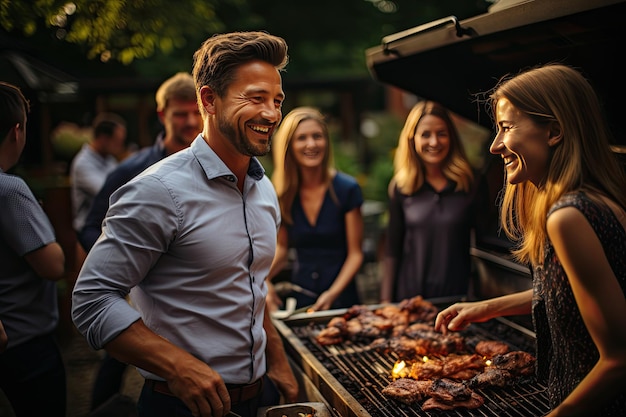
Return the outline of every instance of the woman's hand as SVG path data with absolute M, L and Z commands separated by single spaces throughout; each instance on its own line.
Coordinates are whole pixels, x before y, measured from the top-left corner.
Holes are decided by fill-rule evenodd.
M 332 305 L 336 298 L 336 296 L 329 291 L 324 291 L 318 298 L 315 303 L 312 307 L 307 310 L 310 311 L 321 311 L 330 309 Z
M 437 316 L 435 322 L 435 330 L 440 331 L 445 334 L 449 331 L 458 331 L 466 329 L 472 322 L 484 322 L 490 318 L 487 311 L 488 303 L 484 302 L 460 302 L 462 303 L 457 303 L 441 311 Z

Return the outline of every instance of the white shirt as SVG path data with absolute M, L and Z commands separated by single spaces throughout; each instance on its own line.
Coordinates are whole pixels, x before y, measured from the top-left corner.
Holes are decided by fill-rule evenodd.
M 70 171 L 71 189 L 71 193 L 73 216 L 73 226 L 75 231 L 79 232 L 82 228 L 93 202 L 94 198 L 102 187 L 108 174 L 118 165 L 118 161 L 114 156 L 110 155 L 104 157 L 92 149 L 89 144 L 84 144 L 72 161 Z

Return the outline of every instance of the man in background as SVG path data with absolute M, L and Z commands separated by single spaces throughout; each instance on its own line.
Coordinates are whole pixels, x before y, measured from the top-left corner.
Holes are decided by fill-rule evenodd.
M 182 149 L 187 148 L 190 144 L 202 130 L 202 120 L 198 107 L 193 79 L 190 73 L 180 72 L 164 81 L 156 92 L 157 115 L 163 127 L 163 131 L 159 133 L 153 146 L 142 149 L 126 159 L 108 175 L 104 184 L 94 199 L 92 206 L 88 213 L 83 227 L 79 232 L 79 240 L 85 251 L 89 251 L 101 233 L 101 226 L 109 206 L 109 198 L 114 191 L 147 168 L 156 162 Z
M 83 145 L 72 161 L 70 170 L 71 192 L 74 230 L 78 233 L 82 228 L 95 196 L 101 189 L 107 176 L 119 163 L 116 155 L 121 155 L 124 149 L 127 132 L 125 120 L 118 115 L 113 113 L 102 113 L 97 115 L 93 122 L 93 137 L 91 141 Z

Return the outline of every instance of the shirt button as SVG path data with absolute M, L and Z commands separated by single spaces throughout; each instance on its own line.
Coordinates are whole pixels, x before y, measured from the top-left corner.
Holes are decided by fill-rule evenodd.
M 313 272 L 311 275 L 312 278 L 314 279 L 318 279 L 319 277 L 319 273 L 317 272 Z

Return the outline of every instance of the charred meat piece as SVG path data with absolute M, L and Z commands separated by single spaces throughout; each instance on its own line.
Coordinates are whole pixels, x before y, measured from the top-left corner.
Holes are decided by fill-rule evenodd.
M 443 373 L 443 362 L 438 359 L 430 359 L 426 361 L 418 361 L 412 364 L 409 376 L 411 378 L 423 380 L 441 378 Z
M 348 309 L 344 315 L 344 319 L 348 320 L 352 318 L 357 317 L 363 314 L 367 314 L 371 313 L 371 310 L 365 305 L 354 305 Z
M 424 356 L 418 353 L 419 346 L 419 342 L 413 339 L 405 337 L 395 338 L 387 339 L 386 353 L 393 353 L 397 354 L 400 359 L 407 360 L 415 360 L 419 356 Z
M 451 355 L 444 358 L 444 365 L 442 377 L 449 378 L 455 380 L 468 380 L 474 377 L 483 371 L 485 367 L 484 359 L 479 354 L 467 354 L 465 355 Z
M 408 312 L 409 314 L 409 321 L 414 322 L 418 321 L 425 322 L 433 322 L 438 312 L 438 309 L 431 302 L 424 300 L 422 296 L 416 296 L 409 299 L 402 300 L 398 305 L 399 308 Z
M 513 382 L 514 378 L 509 371 L 491 366 L 486 368 L 484 372 L 478 374 L 466 382 L 468 386 L 473 389 L 479 389 L 487 387 L 503 387 Z
M 484 398 L 476 392 L 472 392 L 470 398 L 464 400 L 452 401 L 451 402 L 439 400 L 435 398 L 428 398 L 421 406 L 422 410 L 426 411 L 433 410 L 453 410 L 459 408 L 474 409 L 479 407 L 484 404 Z
M 464 370 L 475 370 L 482 371 L 485 367 L 485 363 L 483 359 L 480 355 L 476 354 L 470 354 L 468 355 L 450 355 L 444 359 L 444 375 L 449 376 Z
M 403 310 L 396 306 L 391 305 L 387 305 L 377 309 L 374 312 L 376 315 L 390 320 L 393 327 L 402 326 L 407 326 L 409 323 L 409 315 L 408 311 Z
M 449 402 L 469 399 L 473 391 L 463 383 L 453 381 L 446 378 L 433 380 L 429 392 L 429 396 L 441 401 Z
M 341 329 L 337 327 L 326 327 L 320 331 L 316 337 L 316 341 L 321 345 L 325 346 L 328 345 L 332 345 L 341 343 L 344 339 L 343 333 Z
M 477 354 L 481 355 L 486 358 L 492 358 L 493 356 L 505 354 L 510 351 L 508 344 L 498 341 L 486 340 L 488 341 L 481 341 L 476 344 L 475 351 Z
M 443 377 L 444 376 L 451 379 L 456 380 L 468 380 L 480 374 L 481 372 L 480 370 L 476 369 L 461 369 L 453 373 L 444 373 Z
M 505 354 L 492 357 L 492 366 L 499 369 L 509 371 L 512 375 L 517 376 L 523 375 L 526 376 L 534 374 L 536 358 L 532 355 L 523 351 L 513 351 Z
M 450 333 L 445 335 L 434 330 L 433 326 L 427 325 L 420 323 L 415 323 L 406 328 L 404 333 L 407 337 L 422 341 L 420 343 L 422 348 L 421 355 L 447 355 L 451 353 L 460 352 L 466 350 L 465 342 L 463 338 L 457 334 Z
M 425 361 L 416 361 L 411 366 L 409 377 L 417 379 L 426 379 L 445 378 L 457 380 L 466 380 L 471 378 L 483 371 L 485 364 L 481 356 L 477 354 L 471 354 L 467 355 L 453 355 L 441 358 L 431 358 Z
M 432 381 L 422 381 L 406 378 L 401 378 L 392 382 L 381 391 L 383 395 L 410 405 L 427 397 Z

